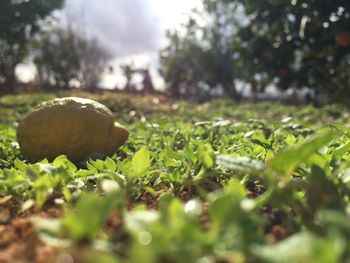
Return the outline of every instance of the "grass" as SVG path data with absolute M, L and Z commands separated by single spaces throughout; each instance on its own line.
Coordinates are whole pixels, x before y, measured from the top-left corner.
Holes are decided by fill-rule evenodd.
M 333 105 L 319 109 L 263 103 L 238 105 L 229 101 L 221 100 L 199 105 L 181 101 L 176 102 L 150 97 L 135 98 L 127 95 L 108 93 L 96 95 L 81 93 L 75 95 L 96 99 L 111 109 L 116 119 L 130 129 L 130 140 L 112 157 L 74 164 L 64 156 L 59 156 L 51 163 L 45 160 L 38 163 L 28 163 L 20 154 L 15 134 L 16 127 L 22 115 L 39 102 L 58 96 L 54 94 L 38 94 L 0 97 L 0 236 L 5 233 L 5 238 L 0 239 L 0 257 L 15 260 L 53 262 L 60 257 L 70 257 L 83 262 L 322 262 L 346 262 L 350 260 L 350 250 L 347 244 L 350 238 L 350 207 L 349 203 L 350 185 L 350 145 L 349 112 L 340 106 Z M 34 252 L 11 253 L 25 239 L 35 240 Z M 32 232 L 25 234 L 18 224 L 30 224 Z M 6 238 L 14 228 L 18 236 Z M 63 93 L 57 95 L 66 96 L 71 94 Z

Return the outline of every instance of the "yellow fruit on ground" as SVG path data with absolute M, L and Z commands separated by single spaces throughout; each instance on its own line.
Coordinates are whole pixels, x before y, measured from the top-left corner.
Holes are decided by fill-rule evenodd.
M 17 137 L 23 156 L 32 161 L 38 161 L 46 158 L 51 161 L 56 157 L 60 155 L 65 155 L 71 160 L 76 162 L 83 160 L 90 155 L 94 153 L 98 153 L 108 155 L 115 153 L 118 148 L 125 143 L 129 135 L 128 129 L 118 123 L 114 122 L 111 111 L 103 105 L 93 100 L 74 97 L 68 97 L 66 98 L 60 98 L 42 103 L 36 107 L 23 118 L 19 124 L 17 132 Z

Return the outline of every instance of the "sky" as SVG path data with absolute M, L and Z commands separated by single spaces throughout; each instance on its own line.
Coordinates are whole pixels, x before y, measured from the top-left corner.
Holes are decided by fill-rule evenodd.
M 196 7 L 200 7 L 200 0 L 89 0 L 66 0 L 66 6 L 57 16 L 64 18 L 69 17 L 74 20 L 91 36 L 96 37 L 103 46 L 109 51 L 113 58 L 110 63 L 115 69 L 114 74 L 107 74 L 103 77 L 102 86 L 109 88 L 119 87 L 123 86 L 125 81 L 119 69 L 119 65 L 123 63 L 132 63 L 137 67 L 142 67 L 149 66 L 156 88 L 162 89 L 164 84 L 158 73 L 158 51 L 166 45 L 165 33 L 167 29 L 179 28 L 181 24 L 186 21 L 186 14 L 189 14 L 191 9 Z M 34 68 L 28 64 L 22 65 L 17 69 L 18 74 L 22 80 L 27 81 L 33 78 Z

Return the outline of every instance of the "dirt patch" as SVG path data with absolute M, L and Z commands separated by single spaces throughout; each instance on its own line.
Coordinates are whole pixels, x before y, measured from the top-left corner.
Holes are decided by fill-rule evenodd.
M 30 220 L 27 218 L 17 218 L 13 220 L 12 219 L 11 224 L 5 225 L 0 225 L 0 262 L 11 262 L 15 261 L 26 262 L 37 262 L 41 263 L 48 262 L 55 262 L 55 257 L 59 251 L 55 248 L 47 245 L 39 240 L 35 232 L 34 227 Z
M 30 218 L 33 216 L 37 216 L 49 218 L 54 218 L 62 216 L 63 212 L 60 208 L 52 207 L 44 207 L 44 210 L 33 210 L 18 214 L 16 205 L 10 200 L 2 198 L 0 204 L 0 262 L 39 262 L 37 263 L 55 262 L 55 257 L 59 254 L 60 250 L 46 244 L 39 239 Z

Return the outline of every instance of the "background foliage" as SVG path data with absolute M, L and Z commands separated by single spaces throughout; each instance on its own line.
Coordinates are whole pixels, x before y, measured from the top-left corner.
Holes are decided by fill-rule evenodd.
M 58 88 L 65 89 L 72 87 L 74 82 L 82 88 L 93 90 L 98 88 L 102 73 L 107 68 L 110 57 L 107 51 L 102 48 L 96 39 L 89 38 L 72 25 L 68 25 L 66 29 L 60 28 L 50 28 L 36 38 L 33 44 L 34 62 L 37 69 L 37 77 L 40 85 L 44 87 L 53 86 Z
M 296 88 L 308 88 L 317 94 L 324 94 L 337 101 L 347 102 L 349 88 L 350 12 L 350 4 L 347 0 L 331 1 L 303 1 L 295 0 L 291 1 L 283 0 L 254 1 L 226 0 L 215 1 L 211 0 L 203 0 L 204 10 L 196 11 L 189 17 L 189 21 L 181 30 L 168 33 L 169 46 L 162 51 L 161 56 L 163 74 L 168 83 L 169 89 L 176 93 L 185 85 L 198 92 L 201 82 L 213 87 L 220 83 L 225 91 L 233 94 L 237 93 L 234 82 L 238 80 L 258 86 L 259 91 L 264 91 L 269 84 L 281 89 Z
M 28 46 L 34 34 L 40 31 L 42 24 L 41 22 L 52 13 L 56 9 L 63 7 L 64 0 L 46 0 L 48 1 L 36 0 L 27 1 L 19 0 L 4 0 L 0 2 L 0 83 L 5 83 L 4 87 L 10 90 L 14 88 L 15 76 L 15 67 L 24 60 L 28 54 Z

